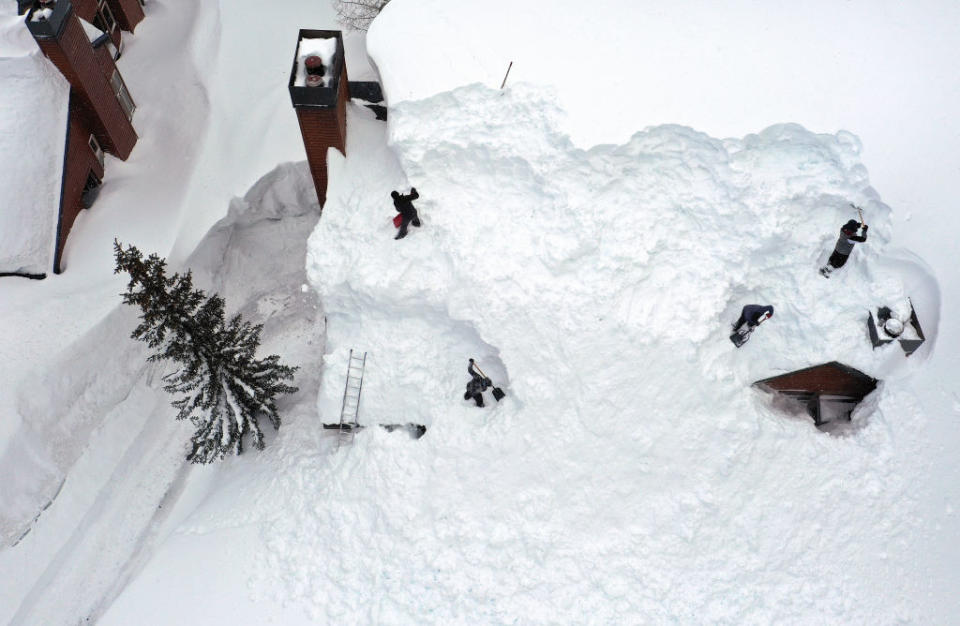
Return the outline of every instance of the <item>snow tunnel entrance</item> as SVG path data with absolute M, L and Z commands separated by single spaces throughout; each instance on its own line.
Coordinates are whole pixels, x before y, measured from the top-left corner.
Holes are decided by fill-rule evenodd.
M 864 398 L 876 388 L 878 381 L 866 374 L 846 365 L 835 361 L 756 381 L 753 386 L 787 399 L 796 405 L 800 405 L 813 419 L 816 426 L 822 430 L 832 430 L 835 426 L 850 421 L 853 410 Z
M 451 318 L 445 309 L 426 307 L 398 307 L 380 300 L 354 298 L 352 291 L 345 287 L 329 300 L 336 303 L 338 311 L 328 313 L 324 369 L 317 406 L 328 435 L 342 429 L 340 423 L 349 424 L 351 432 L 387 431 L 419 439 L 441 420 L 478 419 L 516 401 L 510 385 L 510 376 L 497 348 L 484 340 L 472 322 Z M 465 385 L 471 380 L 468 370 L 468 358 L 474 358 L 497 387 L 505 391 L 507 400 L 495 401 L 492 388 L 484 393 L 487 406 L 480 408 L 464 398 Z M 349 362 L 355 345 L 366 354 L 361 380 L 351 381 Z M 350 400 L 350 385 L 363 388 L 356 399 Z

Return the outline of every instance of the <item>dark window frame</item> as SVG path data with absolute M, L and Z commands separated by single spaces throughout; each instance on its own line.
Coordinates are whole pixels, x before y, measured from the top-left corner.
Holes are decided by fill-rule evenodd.
M 93 153 L 95 157 L 101 168 L 105 167 L 104 166 L 104 152 L 94 134 L 90 134 L 88 141 L 88 145 Z
M 110 83 L 116 97 L 127 117 L 128 121 L 132 121 L 133 115 L 136 109 L 136 105 L 129 93 L 124 81 L 118 70 L 114 69 L 110 79 Z
M 97 14 L 94 19 L 94 25 L 104 32 L 111 33 L 119 26 L 106 0 L 98 0 L 97 7 Z

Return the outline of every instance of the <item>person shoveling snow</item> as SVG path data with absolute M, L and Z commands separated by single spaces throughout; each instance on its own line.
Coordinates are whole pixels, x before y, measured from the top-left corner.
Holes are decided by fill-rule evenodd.
M 741 314 L 737 321 L 733 325 L 733 333 L 730 337 L 731 341 L 739 348 L 747 341 L 755 328 L 761 323 L 773 316 L 774 308 L 769 305 L 750 304 L 743 307 Z
M 829 278 L 832 271 L 841 267 L 846 263 L 853 249 L 855 243 L 861 243 L 866 241 L 868 226 L 861 222 L 851 219 L 841 229 L 841 233 L 838 239 L 833 252 L 829 258 L 827 264 L 820 269 L 820 273 L 825 277 Z M 862 235 L 856 235 L 858 228 L 862 228 Z
M 466 391 L 464 395 L 464 400 L 474 399 L 477 407 L 484 407 L 482 392 L 493 386 L 492 380 L 483 373 L 476 365 L 475 360 L 469 358 L 468 372 L 471 376 L 471 380 L 466 384 Z M 497 401 L 503 398 L 506 394 L 498 387 L 493 387 L 492 393 Z
M 411 187 L 410 194 L 405 195 L 401 194 L 397 191 L 392 191 L 391 194 L 395 207 L 399 214 L 393 219 L 396 226 L 398 218 L 400 220 L 399 231 L 394 239 L 401 239 L 406 236 L 408 227 L 411 223 L 416 227 L 420 227 L 421 223 L 416 209 L 411 201 L 418 199 L 419 195 L 415 188 Z

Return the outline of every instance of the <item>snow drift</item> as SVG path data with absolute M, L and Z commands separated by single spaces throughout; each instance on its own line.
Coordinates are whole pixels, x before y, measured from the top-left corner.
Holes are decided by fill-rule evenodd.
M 644 614 L 658 621 L 766 622 L 809 618 L 854 620 L 917 616 L 914 582 L 907 580 L 881 599 L 875 586 L 900 577 L 916 523 L 907 477 L 920 468 L 912 432 L 922 424 L 907 384 L 882 385 L 853 417 L 861 427 L 840 439 L 821 433 L 803 416 L 783 414 L 749 385 L 756 379 L 835 358 L 877 376 L 908 376 L 899 348 L 872 350 L 864 326 L 865 312 L 874 302 L 901 301 L 908 293 L 896 264 L 875 263 L 888 253 L 889 211 L 871 187 L 853 134 L 817 135 L 795 125 L 779 125 L 739 140 L 719 140 L 680 126 L 655 127 L 635 134 L 626 145 L 579 150 L 558 129 L 552 94 L 522 85 L 503 92 L 471 86 L 391 109 L 390 139 L 408 179 L 401 180 L 392 156 L 351 145 L 345 162 L 336 166 L 327 206 L 309 244 L 308 273 L 328 316 L 326 371 L 319 398 L 321 420 L 336 422 L 348 349 L 369 351 L 360 423 L 415 421 L 431 427 L 418 443 L 373 429 L 358 436 L 352 450 L 329 459 L 303 459 L 293 476 L 300 493 L 265 533 L 277 597 L 288 593 L 313 608 L 312 618 L 339 621 L 456 621 L 465 614 L 481 621 L 591 619 L 614 622 Z M 830 281 L 816 274 L 850 212 L 849 201 L 864 206 L 872 237 Z M 477 357 L 509 396 L 483 411 L 461 401 L 467 357 Z M 422 226 L 401 242 L 392 241 L 388 192 L 405 184 L 418 187 Z M 728 342 L 729 325 L 749 302 L 774 303 L 778 312 L 740 352 Z M 919 292 L 936 298 L 936 282 L 915 262 Z M 381 180 L 369 174 L 379 158 Z

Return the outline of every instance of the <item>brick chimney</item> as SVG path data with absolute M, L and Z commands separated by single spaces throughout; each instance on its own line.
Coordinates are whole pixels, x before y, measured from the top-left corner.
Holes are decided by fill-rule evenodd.
M 97 56 L 69 0 L 51 1 L 39 3 L 27 13 L 27 26 L 43 52 L 68 80 L 71 86 L 71 97 L 75 98 L 104 150 L 122 159 L 126 159 L 136 143 L 137 136 L 131 122 L 135 106 L 115 65 L 108 55 Z
M 308 160 L 318 199 L 321 207 L 325 204 L 328 179 L 327 170 L 327 152 L 332 146 L 345 155 L 346 137 L 346 103 L 349 98 L 348 80 L 341 31 L 301 29 L 289 83 L 291 99 L 297 115 Z

